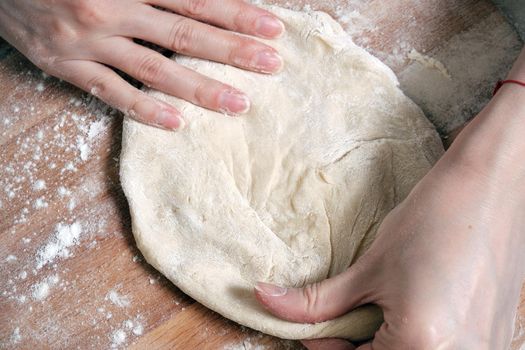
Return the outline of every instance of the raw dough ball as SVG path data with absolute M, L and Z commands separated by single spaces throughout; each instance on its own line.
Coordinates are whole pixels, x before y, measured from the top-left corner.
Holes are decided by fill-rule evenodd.
M 282 338 L 342 337 L 360 339 L 371 336 L 381 320 L 381 314 L 376 307 L 364 307 L 332 321 L 311 325 L 291 323 L 272 316 L 259 305 L 254 297 L 253 288 L 256 281 L 265 281 L 287 286 L 300 286 L 338 274 L 354 262 L 370 245 L 384 216 L 403 199 L 443 152 L 439 136 L 418 107 L 400 91 L 394 73 L 378 60 L 354 44 L 338 24 L 322 12 L 302 13 L 270 7 L 286 24 L 286 36 L 269 44 L 279 50 L 285 61 L 284 71 L 274 76 L 267 76 L 204 60 L 175 57 L 178 62 L 206 75 L 228 83 L 247 93 L 253 104 L 248 115 L 240 117 L 225 116 L 154 91 L 149 93 L 178 107 L 186 117 L 187 128 L 178 132 L 169 132 L 142 125 L 129 119 L 125 121 L 121 162 L 122 184 L 130 205 L 135 238 L 146 259 L 182 290 L 206 306 L 239 323 Z

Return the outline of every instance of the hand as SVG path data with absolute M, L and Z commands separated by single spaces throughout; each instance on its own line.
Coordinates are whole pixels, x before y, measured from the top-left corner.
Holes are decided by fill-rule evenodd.
M 525 270 L 524 207 L 525 201 L 505 191 L 501 184 L 488 181 L 477 172 L 440 163 L 413 191 L 406 200 L 389 214 L 380 227 L 377 238 L 368 251 L 350 268 L 338 276 L 303 288 L 276 292 L 271 285 L 259 284 L 256 289 L 256 296 L 270 312 L 284 319 L 296 322 L 315 323 L 337 317 L 364 303 L 375 303 L 384 310 L 384 323 L 371 343 L 362 346 L 357 349 L 507 349 L 511 341 L 515 315 Z M 355 349 L 343 340 L 304 341 L 308 349 Z
M 259 282 L 255 290 L 256 297 L 268 310 L 277 316 L 294 322 L 313 323 L 335 318 L 363 304 L 374 303 L 383 308 L 384 322 L 371 342 L 360 346 L 360 350 L 423 349 L 507 349 L 510 345 L 519 296 L 525 274 L 525 164 L 521 161 L 525 147 L 525 88 L 506 84 L 491 102 L 465 129 L 440 161 L 414 189 L 406 199 L 385 218 L 371 247 L 354 265 L 340 275 L 301 289 L 287 289 Z M 342 339 L 321 339 L 302 341 L 311 350 L 356 349 L 353 345 Z M 525 79 L 525 50 L 508 76 L 512 79 Z
M 235 34 L 227 30 L 235 31 L 264 38 L 278 37 L 284 30 L 283 24 L 272 14 L 240 0 L 151 0 L 2 0 L 0 4 L 0 35 L 8 41 L 45 72 L 63 79 L 89 92 L 138 121 L 170 129 L 180 128 L 183 124 L 180 113 L 171 106 L 148 96 L 125 81 L 109 67 L 120 70 L 141 81 L 146 85 L 210 109 L 234 114 L 246 112 L 250 106 L 248 98 L 241 92 L 232 87 L 198 74 L 177 64 L 160 54 L 132 41 L 139 39 L 159 45 L 182 54 L 203 58 L 263 73 L 274 73 L 282 67 L 282 60 L 274 49 L 252 38 Z

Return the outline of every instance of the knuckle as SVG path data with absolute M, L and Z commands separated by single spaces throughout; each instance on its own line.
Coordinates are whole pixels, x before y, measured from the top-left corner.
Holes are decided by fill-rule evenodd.
M 208 88 L 207 84 L 204 82 L 200 82 L 196 87 L 193 95 L 194 103 L 201 106 L 207 106 L 207 102 Z
M 229 52 L 227 57 L 228 61 L 236 65 L 243 67 L 247 67 L 251 65 L 251 61 L 254 53 L 264 47 L 264 46 L 255 40 L 247 38 L 241 37 L 235 37 L 231 39 L 233 44 Z
M 82 25 L 90 27 L 97 26 L 107 22 L 108 18 L 107 14 L 110 11 L 104 11 L 107 3 L 103 1 L 91 0 L 77 0 L 69 2 L 72 12 L 76 18 Z
M 405 321 L 401 324 L 404 326 L 400 328 L 407 342 L 412 346 L 419 349 L 437 349 L 442 347 L 443 343 L 447 341 L 448 335 L 454 334 L 454 328 L 459 325 L 451 320 L 443 320 L 439 317 L 431 316 L 421 316 L 418 310 L 409 308 L 406 312 L 401 312 Z
M 209 4 L 208 5 L 208 0 L 188 0 L 187 3 L 186 10 L 188 15 L 193 16 L 199 16 L 203 14 L 207 8 Z
M 147 99 L 142 98 L 138 95 L 129 105 L 126 109 L 126 115 L 133 119 L 146 124 L 155 124 L 155 110 L 151 109 L 144 110 L 143 107 L 141 110 L 140 106 L 148 102 Z
M 250 7 L 243 3 L 239 3 L 235 12 L 235 15 L 233 16 L 232 27 L 233 30 L 238 31 L 249 26 L 250 18 L 253 16 L 253 12 L 252 12 Z
M 91 78 L 86 82 L 85 87 L 86 91 L 97 97 L 101 98 L 101 97 L 106 95 L 107 91 L 108 91 L 109 83 L 105 77 L 101 76 L 96 76 Z
M 70 24 L 60 18 L 52 18 L 50 21 L 52 32 L 52 38 L 54 43 L 69 44 L 78 40 L 80 36 L 80 32 Z
M 142 58 L 139 62 L 137 66 L 135 77 L 141 81 L 147 86 L 149 87 L 157 85 L 161 80 L 163 76 L 163 65 L 162 59 L 155 54 L 148 54 Z
M 194 29 L 189 20 L 182 18 L 174 24 L 170 33 L 169 44 L 171 50 L 181 53 L 188 53 L 191 47 L 193 36 L 194 38 Z
M 307 286 L 303 289 L 303 293 L 305 302 L 304 310 L 307 321 L 313 323 L 319 321 L 319 313 L 322 296 L 321 295 L 321 285 L 318 281 Z

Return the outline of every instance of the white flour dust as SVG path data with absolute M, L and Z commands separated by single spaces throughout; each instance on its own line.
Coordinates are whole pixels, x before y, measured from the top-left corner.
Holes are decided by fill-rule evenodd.
M 110 301 L 115 305 L 122 308 L 129 307 L 131 303 L 129 297 L 124 295 L 119 294 L 116 290 L 111 290 L 106 296 L 105 300 L 109 300 Z
M 78 222 L 74 222 L 73 224 L 67 225 L 63 223 L 59 223 L 56 227 L 55 233 L 49 242 L 38 251 L 36 268 L 40 269 L 47 264 L 52 262 L 58 258 L 68 258 L 71 254 L 70 248 L 80 243 L 80 236 L 82 232 L 82 225 Z

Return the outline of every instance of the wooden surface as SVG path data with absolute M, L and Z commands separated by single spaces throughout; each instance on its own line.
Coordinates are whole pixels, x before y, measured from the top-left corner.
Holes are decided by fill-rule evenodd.
M 132 237 L 128 208 L 118 180 L 118 162 L 122 116 L 69 85 L 44 75 L 5 43 L 0 42 L 0 348 L 115 348 L 132 347 L 138 349 L 172 348 L 183 349 L 283 349 L 301 348 L 298 343 L 276 339 L 239 326 L 206 309 L 184 294 L 143 261 Z M 384 60 L 401 76 L 411 63 L 405 56 L 410 47 L 429 54 L 436 53 L 457 35 L 490 18 L 503 26 L 503 21 L 489 1 L 461 0 L 349 1 L 285 1 L 299 7 L 309 3 L 313 8 L 326 10 L 341 20 L 356 41 Z M 522 296 L 513 349 L 520 349 L 525 341 L 525 295 Z M 500 62 L 502 71 L 510 68 Z

